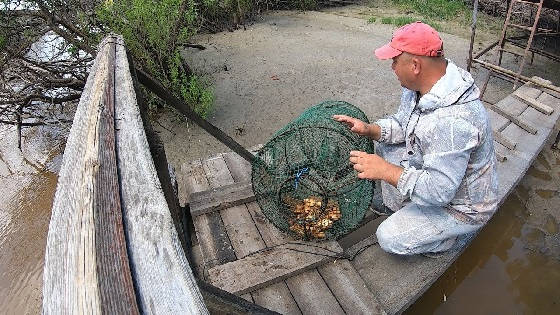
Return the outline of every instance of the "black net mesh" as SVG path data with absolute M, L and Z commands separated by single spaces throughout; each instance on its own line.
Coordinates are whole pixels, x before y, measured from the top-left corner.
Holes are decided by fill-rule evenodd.
M 340 101 L 327 101 L 307 109 L 296 119 L 277 132 L 267 144 L 258 151 L 256 161 L 252 166 L 252 181 L 254 193 L 265 216 L 279 229 L 298 238 L 307 240 L 316 239 L 336 239 L 352 230 L 362 219 L 371 202 L 373 191 L 373 181 L 357 179 L 357 174 L 349 162 L 349 151 L 356 150 L 372 153 L 374 148 L 371 140 L 352 133 L 347 126 L 332 119 L 335 114 L 347 115 L 368 122 L 367 118 L 363 112 L 351 104 Z

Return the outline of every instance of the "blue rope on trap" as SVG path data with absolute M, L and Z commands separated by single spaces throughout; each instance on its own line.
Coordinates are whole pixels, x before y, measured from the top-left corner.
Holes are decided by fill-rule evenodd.
M 303 175 L 309 173 L 309 169 L 306 167 L 302 169 L 297 172 L 296 177 L 294 183 L 294 189 L 297 189 L 298 187 L 299 181 Z

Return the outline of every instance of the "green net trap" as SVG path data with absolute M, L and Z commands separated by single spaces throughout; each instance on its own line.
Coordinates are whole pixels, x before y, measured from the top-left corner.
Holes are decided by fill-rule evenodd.
M 296 119 L 278 131 L 256 154 L 257 158 L 252 167 L 252 184 L 255 195 L 264 215 L 279 229 L 300 239 L 308 240 L 337 239 L 355 228 L 363 218 L 371 202 L 373 191 L 373 182 L 368 180 L 360 180 L 349 161 L 349 151 L 356 150 L 373 153 L 372 141 L 354 133 L 344 124 L 331 119 L 334 114 L 347 115 L 369 123 L 365 114 L 359 109 L 348 103 L 340 101 L 327 101 L 308 108 Z

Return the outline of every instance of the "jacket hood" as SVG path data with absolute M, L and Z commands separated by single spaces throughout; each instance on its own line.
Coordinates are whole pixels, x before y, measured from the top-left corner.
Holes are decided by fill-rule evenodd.
M 421 97 L 418 104 L 418 108 L 422 111 L 433 110 L 437 108 L 446 107 L 455 104 L 460 104 L 472 101 L 478 99 L 480 94 L 478 87 L 474 84 L 474 80 L 470 73 L 458 67 L 448 59 L 448 62 L 445 75 L 439 79 L 428 93 Z

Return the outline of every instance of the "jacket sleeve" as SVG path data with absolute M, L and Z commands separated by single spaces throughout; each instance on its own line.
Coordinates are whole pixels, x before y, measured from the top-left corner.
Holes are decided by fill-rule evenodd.
M 412 110 L 407 108 L 412 105 L 410 103 L 415 94 L 416 93 L 405 88 L 403 88 L 403 93 L 401 97 L 401 101 L 400 106 L 396 114 L 389 116 L 386 118 L 378 120 L 375 123 L 379 125 L 381 129 L 381 136 L 378 142 L 383 142 L 392 144 L 396 144 L 401 143 L 405 141 L 405 137 L 406 127 L 405 122 L 407 121 L 411 111 Z
M 413 167 L 405 168 L 398 181 L 397 188 L 403 196 L 408 196 L 414 203 L 424 206 L 445 206 L 453 199 L 466 172 L 471 152 L 479 144 L 479 130 L 469 122 L 461 118 L 448 117 L 438 120 L 437 125 L 429 133 L 428 137 L 422 145 L 423 153 L 423 169 L 417 169 Z

